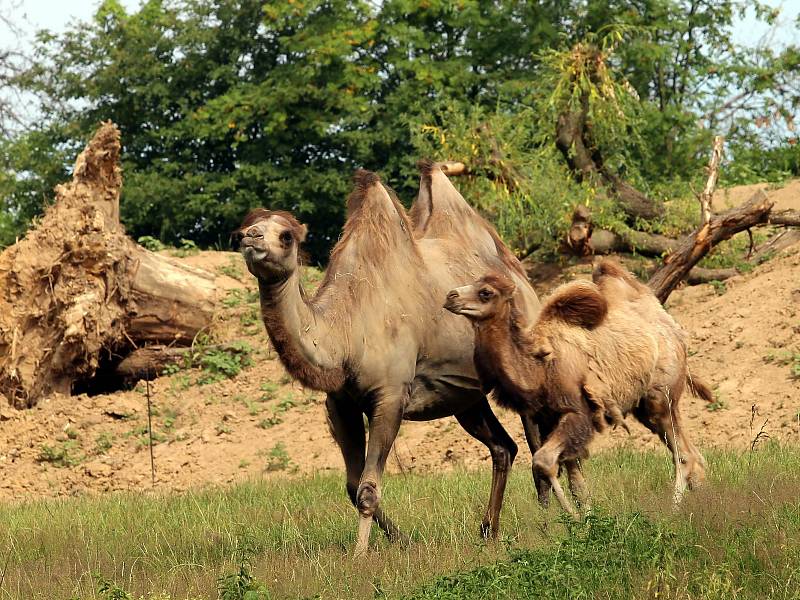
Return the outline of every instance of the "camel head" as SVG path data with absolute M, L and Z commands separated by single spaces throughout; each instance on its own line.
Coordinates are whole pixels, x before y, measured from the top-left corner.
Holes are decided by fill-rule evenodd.
M 253 209 L 245 218 L 241 225 L 232 235 L 232 239 L 242 253 L 249 270 L 256 278 L 267 283 L 275 283 L 286 280 L 298 267 L 299 245 L 306 239 L 307 227 L 299 222 L 288 212 L 263 209 Z
M 511 278 L 499 273 L 490 273 L 470 285 L 459 287 L 448 292 L 444 308 L 456 314 L 464 316 L 471 321 L 481 321 L 495 317 L 508 308 L 516 287 Z

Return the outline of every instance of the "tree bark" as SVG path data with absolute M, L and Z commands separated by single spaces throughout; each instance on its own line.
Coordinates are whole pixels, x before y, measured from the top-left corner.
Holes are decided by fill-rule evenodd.
M 734 268 L 728 268 L 710 269 L 699 267 L 694 267 L 687 275 L 686 280 L 689 285 L 696 285 L 708 283 L 712 281 L 724 281 L 739 274 L 738 270 Z
M 791 226 L 800 227 L 800 210 L 783 210 L 772 213 L 769 218 L 769 223 L 774 225 Z
M 123 354 L 144 343 L 190 344 L 196 333 L 211 323 L 215 302 L 213 276 L 152 253 L 129 240 L 119 222 L 119 197 L 122 181 L 119 165 L 120 143 L 118 129 L 110 122 L 102 124 L 76 161 L 72 181 L 56 187 L 56 199 L 39 222 L 23 239 L 0 254 L 0 392 L 16 407 L 34 406 L 42 396 L 54 392 L 69 394 L 75 383 L 90 380 L 108 353 Z
M 556 126 L 556 145 L 578 181 L 593 175 L 597 176 L 612 195 L 616 197 L 631 222 L 637 219 L 651 220 L 664 215 L 664 207 L 641 192 L 612 172 L 605 166 L 601 152 L 591 138 L 587 121 L 588 101 L 584 97 L 581 110 L 565 113 L 558 118 Z
M 759 191 L 745 204 L 717 215 L 711 215 L 709 221 L 681 240 L 675 251 L 665 258 L 663 264 L 651 277 L 648 284 L 661 302 L 665 302 L 671 292 L 684 278 L 689 272 L 714 246 L 738 233 L 756 225 L 767 223 L 773 203 L 763 191 Z
M 144 379 L 150 380 L 161 375 L 168 366 L 176 364 L 181 367 L 189 367 L 198 366 L 200 357 L 206 352 L 217 351 L 223 351 L 234 354 L 238 354 L 243 352 L 242 348 L 234 345 L 216 344 L 202 347 L 199 351 L 191 347 L 153 345 L 140 348 L 134 350 L 118 363 L 114 371 L 116 375 L 128 381 L 136 381 Z

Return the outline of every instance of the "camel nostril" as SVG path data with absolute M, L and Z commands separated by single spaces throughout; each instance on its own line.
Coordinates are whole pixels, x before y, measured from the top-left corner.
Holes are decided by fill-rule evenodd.
M 254 227 L 250 227 L 245 234 L 248 237 L 258 238 L 262 238 L 264 236 L 263 235 L 258 228 Z
M 449 292 L 446 296 L 447 300 L 453 300 L 459 297 L 459 295 L 457 291 L 454 290 Z

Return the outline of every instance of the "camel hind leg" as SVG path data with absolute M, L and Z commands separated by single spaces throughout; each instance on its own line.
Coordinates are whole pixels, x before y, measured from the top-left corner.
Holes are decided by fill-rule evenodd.
M 676 504 L 680 502 L 687 487 L 691 489 L 701 484 L 705 478 L 705 461 L 686 433 L 679 409 L 680 389 L 673 392 L 668 389 L 656 389 L 643 399 L 634 412 L 635 417 L 650 430 L 658 435 L 672 453 L 675 471 L 674 499 Z
M 499 521 L 507 479 L 517 452 L 517 446 L 494 415 L 488 402 L 485 397 L 481 401 L 466 410 L 454 415 L 459 423 L 468 433 L 488 447 L 492 458 L 493 471 L 489 503 L 481 527 L 481 532 L 484 537 L 496 538 L 499 530 Z

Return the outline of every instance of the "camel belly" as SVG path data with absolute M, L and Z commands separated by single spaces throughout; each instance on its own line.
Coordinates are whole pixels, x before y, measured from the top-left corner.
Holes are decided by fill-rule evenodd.
M 485 397 L 480 389 L 478 381 L 474 378 L 458 375 L 443 375 L 429 376 L 419 372 L 412 383 L 410 396 L 404 410 L 403 419 L 417 421 L 433 420 L 453 415 L 467 409 Z

